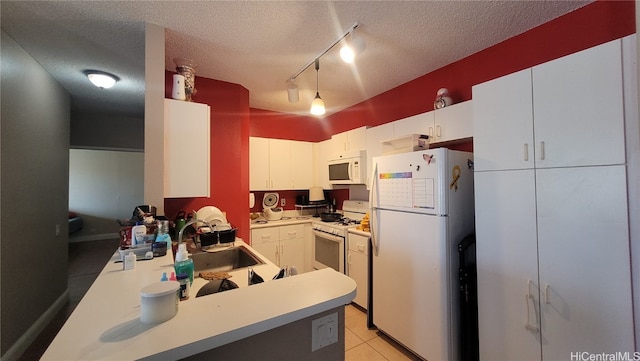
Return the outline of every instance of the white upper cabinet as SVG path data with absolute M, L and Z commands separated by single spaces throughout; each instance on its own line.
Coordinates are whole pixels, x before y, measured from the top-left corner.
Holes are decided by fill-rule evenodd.
M 313 164 L 314 160 L 312 143 L 308 142 L 286 140 L 254 137 L 250 137 L 250 190 L 274 190 L 307 189 L 313 186 Z
M 313 186 L 314 172 L 313 144 L 309 142 L 297 141 L 290 141 L 291 158 L 291 189 L 307 189 Z
M 454 104 L 434 111 L 434 124 L 429 133 L 431 143 L 444 142 L 468 138 L 473 137 L 473 118 L 472 101 L 466 101 L 460 103 Z
M 210 107 L 204 104 L 168 99 L 164 100 L 164 197 L 168 198 L 185 197 L 209 197 L 210 191 Z
M 249 137 L 250 163 L 250 190 L 270 190 L 269 165 L 269 138 Z
M 419 114 L 392 122 L 393 126 L 393 131 L 387 134 L 384 140 L 386 140 L 412 134 L 417 134 L 430 135 L 430 129 L 433 133 L 435 111 L 428 112 Z
M 614 164 L 625 163 L 622 69 L 621 41 L 614 41 L 537 66 L 533 68 L 533 109 L 535 129 L 536 167 L 541 168 Z
M 621 164 L 625 162 L 621 41 L 614 41 L 525 70 L 481 84 L 473 86 L 473 122 L 475 165 L 477 171 L 508 169 L 546 168 L 616 164 Z
M 382 155 L 383 151 L 381 142 L 389 139 L 393 137 L 395 124 L 393 123 L 387 123 L 374 127 L 368 128 L 366 133 L 367 143 L 367 151 L 366 155 L 367 159 L 367 180 L 366 184 L 368 188 L 371 181 L 370 177 L 373 171 L 372 164 L 372 158 Z
M 474 149 L 474 167 L 476 171 L 504 169 L 528 169 L 533 168 L 533 116 L 531 70 L 527 69 L 487 82 L 477 85 L 473 87 L 473 119 Z
M 334 152 L 337 153 L 345 151 L 358 150 L 362 150 L 366 149 L 366 132 L 367 126 L 356 128 L 348 131 L 336 134 L 332 136 L 333 143 L 335 147 Z

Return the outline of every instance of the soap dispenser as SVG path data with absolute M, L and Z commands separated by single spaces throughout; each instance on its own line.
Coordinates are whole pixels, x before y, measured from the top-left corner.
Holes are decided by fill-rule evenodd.
M 175 270 L 175 274 L 179 275 L 182 274 L 189 274 L 190 286 L 193 282 L 194 276 L 194 267 L 193 260 L 189 258 L 185 243 L 181 243 L 176 254 L 176 257 L 174 266 Z

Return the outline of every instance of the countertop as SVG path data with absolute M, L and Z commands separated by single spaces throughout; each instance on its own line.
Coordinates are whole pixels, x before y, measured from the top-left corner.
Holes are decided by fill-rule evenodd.
M 318 220 L 321 218 L 315 218 L 311 216 L 294 216 L 283 219 L 275 221 L 266 221 L 266 223 L 262 223 L 263 219 L 258 219 L 261 221 L 251 221 L 250 225 L 250 229 L 266 228 L 271 227 L 299 224 L 309 223 L 313 221 L 314 219 Z
M 360 235 L 367 237 L 371 237 L 371 235 L 369 231 L 360 230 L 355 228 L 351 228 L 347 230 L 349 231 L 347 232 Z
M 123 270 L 123 263 L 114 263 L 119 257 L 117 250 L 43 355 L 42 360 L 122 360 L 145 359 L 156 360 L 179 359 L 230 343 L 349 303 L 355 297 L 356 285 L 352 279 L 329 268 L 301 274 L 277 280 L 270 280 L 280 269 L 262 256 L 266 264 L 253 267 L 255 272 L 264 278 L 266 282 L 247 287 L 247 269 L 230 272 L 240 288 L 203 297 L 195 298 L 198 289 L 205 281 L 198 278 L 194 280 L 190 299 L 180 302 L 176 317 L 158 325 L 147 325 L 140 322 L 140 290 L 149 284 L 159 281 L 164 271 L 170 273 L 173 269 L 173 258 L 170 251 L 166 256 L 137 262 L 134 270 Z M 242 241 L 236 241 L 236 245 L 242 245 L 250 249 L 256 256 L 260 254 Z

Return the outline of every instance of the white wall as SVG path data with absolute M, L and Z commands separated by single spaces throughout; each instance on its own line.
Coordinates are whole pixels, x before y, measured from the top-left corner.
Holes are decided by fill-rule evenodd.
M 84 223 L 82 230 L 70 236 L 70 242 L 111 238 L 117 237 L 120 227 L 115 220 L 130 218 L 135 207 L 143 204 L 144 160 L 144 153 L 137 152 L 76 149 L 70 149 L 69 180 L 69 210 L 77 213 L 82 216 Z

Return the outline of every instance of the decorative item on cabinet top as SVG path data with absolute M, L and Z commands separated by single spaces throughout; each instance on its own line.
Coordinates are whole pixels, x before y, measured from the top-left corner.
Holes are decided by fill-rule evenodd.
M 449 92 L 447 88 L 442 88 L 437 91 L 437 96 L 434 103 L 434 109 L 438 109 L 443 108 L 452 104 L 453 102 L 450 96 L 449 97 Z

